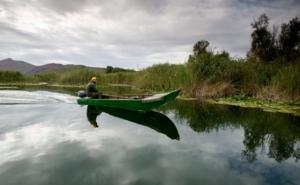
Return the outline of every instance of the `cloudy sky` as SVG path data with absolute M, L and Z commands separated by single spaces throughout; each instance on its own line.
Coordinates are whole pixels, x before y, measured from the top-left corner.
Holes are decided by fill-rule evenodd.
M 104 67 L 108 65 L 139 69 L 153 64 L 166 62 L 175 63 L 181 63 L 185 62 L 195 42 L 203 39 L 208 40 L 214 50 L 226 50 L 230 52 L 231 56 L 244 57 L 250 46 L 251 21 L 262 13 L 266 13 L 271 19 L 271 23 L 281 24 L 296 16 L 300 16 L 300 0 L 0 0 L 0 59 L 7 58 L 22 60 L 39 65 L 51 62 L 60 63 L 70 63 Z

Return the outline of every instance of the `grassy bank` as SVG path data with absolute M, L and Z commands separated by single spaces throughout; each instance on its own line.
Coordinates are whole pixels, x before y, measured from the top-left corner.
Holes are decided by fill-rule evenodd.
M 253 97 L 229 96 L 230 97 L 214 98 L 200 98 L 204 101 L 214 104 L 220 104 L 237 106 L 249 108 L 259 108 L 265 111 L 274 112 L 288 113 L 296 116 L 300 116 L 300 101 L 289 101 L 260 99 L 254 98 Z M 62 89 L 75 95 L 74 92 L 85 88 L 85 85 L 64 85 L 58 84 L 36 83 L 0 83 L 0 89 L 12 90 L 17 89 L 44 89 L 61 91 Z M 127 94 L 146 93 L 144 92 L 151 93 L 156 93 L 152 90 L 139 89 L 133 86 L 126 85 L 122 84 L 109 84 L 105 86 L 99 86 L 98 88 L 103 92 L 108 93 L 112 93 L 118 95 Z M 186 101 L 193 101 L 198 99 L 185 94 L 181 94 L 178 99 Z
M 180 88 L 183 92 L 183 97 L 200 98 L 217 98 L 237 96 L 244 97 L 249 97 L 262 100 L 283 101 L 289 101 L 291 102 L 300 100 L 300 59 L 288 63 L 284 63 L 276 61 L 273 63 L 261 63 L 250 60 L 238 60 L 216 53 L 205 53 L 198 56 L 192 57 L 184 64 L 157 64 L 139 71 L 132 72 L 102 73 L 98 74 L 85 69 L 61 73 L 42 74 L 27 76 L 17 72 L 0 72 L 0 83 L 5 84 L 22 84 L 41 85 L 46 84 L 56 86 L 73 86 L 84 87 L 92 76 L 97 76 L 98 85 L 109 85 L 114 84 L 121 85 L 134 86 L 141 89 L 145 89 L 150 91 L 161 92 Z
M 208 54 L 212 56 L 200 56 L 205 59 L 199 58 L 184 64 L 177 65 L 173 64 L 159 64 L 152 66 L 140 71 L 135 72 L 108 74 L 93 74 L 88 72 L 84 75 L 56 74 L 56 78 L 46 78 L 41 75 L 38 77 L 25 77 L 24 83 L 36 83 L 45 82 L 49 84 L 80 86 L 84 86 L 88 81 L 91 76 L 98 76 L 98 84 L 102 85 L 115 84 L 125 84 L 152 91 L 166 91 L 181 88 L 185 97 L 204 98 L 217 98 L 231 96 L 245 96 L 260 99 L 264 99 L 276 101 L 280 100 L 289 101 L 295 101 L 299 100 L 300 88 L 299 76 L 300 66 L 297 62 L 287 64 L 278 64 L 274 65 L 257 63 L 253 63 L 250 61 L 238 61 L 228 58 L 224 58 L 212 54 Z

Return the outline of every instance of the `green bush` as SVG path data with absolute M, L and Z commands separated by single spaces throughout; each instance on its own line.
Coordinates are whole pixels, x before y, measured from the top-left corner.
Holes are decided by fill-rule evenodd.
M 190 74 L 189 76 L 190 76 L 193 81 L 193 83 L 197 83 L 198 81 L 202 81 L 204 80 L 210 83 L 214 83 L 220 81 L 231 81 L 231 82 L 239 84 L 243 78 L 242 67 L 242 63 L 231 59 L 227 56 L 219 55 L 215 55 L 212 53 L 206 53 L 204 54 L 198 55 L 198 56 L 194 58 L 190 58 L 187 64 L 188 70 Z
M 281 68 L 278 73 L 273 79 L 273 83 L 282 91 L 289 93 L 287 94 L 294 98 L 300 95 L 300 63 L 298 62 L 299 63 L 294 63 L 287 66 Z
M 161 91 L 164 90 L 169 90 L 173 89 L 182 88 L 188 83 L 188 79 L 187 72 L 185 66 L 185 65 L 180 64 L 182 65 L 171 64 L 165 63 L 167 64 L 157 64 L 147 68 L 143 70 L 139 73 L 140 75 L 139 79 L 136 78 L 136 79 L 142 88 L 157 90 Z
M 25 78 L 20 72 L 12 71 L 0 71 L 0 82 L 5 83 L 19 82 L 23 82 L 25 79 Z

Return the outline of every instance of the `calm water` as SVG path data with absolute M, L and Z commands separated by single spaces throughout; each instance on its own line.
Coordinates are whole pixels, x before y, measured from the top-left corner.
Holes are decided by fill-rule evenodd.
M 162 107 L 159 111 L 145 114 L 115 110 L 82 107 L 74 103 L 76 98 L 69 95 L 44 91 L 0 91 L 0 185 L 28 185 L 93 184 L 200 184 L 231 184 L 247 184 L 251 185 L 260 184 L 300 184 L 300 119 L 286 114 L 270 113 L 255 109 L 245 109 L 229 106 L 211 105 L 193 101 L 177 101 Z M 99 128 L 94 128 L 90 125 L 90 121 L 97 121 Z

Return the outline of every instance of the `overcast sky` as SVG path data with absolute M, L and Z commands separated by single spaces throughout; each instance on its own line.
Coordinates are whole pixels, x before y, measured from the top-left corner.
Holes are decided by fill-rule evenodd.
M 244 57 L 250 46 L 251 21 L 262 13 L 266 13 L 271 19 L 271 23 L 281 24 L 296 16 L 300 16 L 300 0 L 0 0 L 0 59 L 11 58 L 28 62 L 39 65 L 51 62 L 80 64 L 103 67 L 109 65 L 130 68 L 143 68 L 155 63 L 184 63 L 191 52 L 193 44 L 200 39 L 208 40 L 214 50 L 225 50 L 230 52 L 231 56 Z

